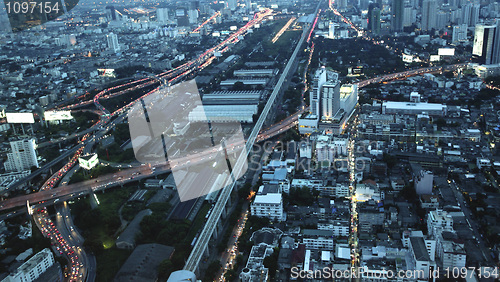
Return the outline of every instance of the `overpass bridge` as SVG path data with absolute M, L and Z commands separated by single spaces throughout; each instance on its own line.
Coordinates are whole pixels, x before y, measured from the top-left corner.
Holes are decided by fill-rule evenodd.
M 236 181 L 232 181 L 235 175 L 240 175 L 246 161 L 258 136 L 258 134 L 267 118 L 268 114 L 275 103 L 277 97 L 285 80 L 289 75 L 290 70 L 296 59 L 297 55 L 312 27 L 310 24 L 308 28 L 304 28 L 302 35 L 283 71 L 261 114 L 254 127 L 246 143 L 246 154 L 241 154 L 238 159 L 231 174 L 233 176 L 226 179 L 226 185 L 221 191 L 219 198 L 216 203 L 188 258 L 184 267 L 185 270 L 196 272 L 200 261 L 207 250 L 209 242 L 215 233 L 222 215 L 225 212 L 230 196 L 236 185 Z M 323 1 L 319 1 L 315 13 L 317 13 L 320 5 Z
M 2 211 L 25 206 L 28 199 L 32 204 L 39 203 L 47 204 L 59 198 L 69 199 L 74 198 L 76 194 L 85 193 L 92 190 L 95 185 L 93 183 L 83 182 L 85 187 L 75 188 L 79 186 L 69 185 L 65 187 L 74 187 L 75 190 L 68 193 L 62 193 L 55 196 L 44 191 L 21 196 L 5 200 L 0 203 L 0 211 Z M 466 64 L 456 64 L 447 66 L 423 68 L 386 75 L 357 82 L 358 86 L 361 88 L 372 84 L 385 82 L 400 79 L 425 73 L 432 73 L 444 71 L 455 70 L 466 66 Z M 267 128 L 261 131 L 255 139 L 255 142 L 261 142 L 279 135 L 296 125 L 298 118 L 308 109 L 306 108 Z M 33 173 L 24 180 L 28 181 L 45 171 L 55 164 L 69 157 L 77 151 L 80 147 L 78 146 L 65 152 L 57 158 L 47 164 Z M 99 189 L 105 189 L 125 184 L 130 181 L 145 178 L 144 175 L 138 178 L 125 180 L 115 184 L 114 181 L 105 187 Z M 127 169 L 123 171 L 132 174 L 138 172 L 142 170 Z M 89 129 L 77 134 L 80 136 L 93 131 Z M 105 183 L 106 179 L 104 175 L 103 178 L 98 178 L 98 183 Z M 164 168 L 157 171 L 159 172 L 168 172 L 170 168 Z M 39 196 L 31 196 L 39 193 L 43 193 Z M 53 188 L 56 190 L 61 188 Z

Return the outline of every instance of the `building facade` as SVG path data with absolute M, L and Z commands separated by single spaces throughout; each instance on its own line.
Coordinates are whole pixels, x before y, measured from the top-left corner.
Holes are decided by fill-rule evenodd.
M 53 253 L 52 253 L 49 248 L 46 248 L 36 254 L 24 263 L 1 282 L 29 282 L 34 281 L 50 267 L 55 263 Z
M 500 20 L 497 20 L 496 25 L 476 25 L 474 37 L 474 41 L 472 55 L 473 61 L 480 64 L 490 65 L 491 64 L 500 64 Z
M 434 28 L 436 28 L 437 20 L 437 5 L 435 0 L 424 0 L 422 4 L 422 12 L 421 25 L 421 29 L 425 31 L 428 31 Z
M 419 195 L 430 195 L 432 194 L 433 182 L 433 176 L 432 172 L 423 170 L 421 170 L 415 175 L 414 180 L 414 184 L 416 192 Z
M 113 33 L 111 33 L 107 35 L 107 42 L 109 50 L 115 52 L 115 53 L 120 51 L 120 44 L 119 46 L 117 35 Z
M 32 169 L 30 167 L 39 167 L 38 163 L 36 149 L 36 143 L 35 139 L 23 139 L 25 140 L 13 141 L 10 142 L 12 152 L 7 154 L 7 160 L 4 164 L 5 169 L 8 171 L 15 171 L 19 172 Z
M 283 205 L 283 201 L 281 193 L 269 193 L 265 195 L 256 195 L 254 201 L 251 206 L 251 214 L 255 216 L 268 218 L 272 220 L 280 221 L 284 221 Z

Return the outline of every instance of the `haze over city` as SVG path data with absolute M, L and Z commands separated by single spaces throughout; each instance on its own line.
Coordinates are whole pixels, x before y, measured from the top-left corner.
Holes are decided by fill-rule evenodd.
M 495 281 L 499 279 L 500 225 L 500 150 L 496 142 L 500 140 L 500 2 L 492 0 L 351 0 L 105 1 L 44 1 L 4 0 L 0 15 L 0 281 L 169 281 Z

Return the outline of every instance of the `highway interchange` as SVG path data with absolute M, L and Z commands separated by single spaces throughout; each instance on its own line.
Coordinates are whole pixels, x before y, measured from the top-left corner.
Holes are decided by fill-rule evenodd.
M 116 124 L 116 120 L 123 118 L 125 113 L 137 100 L 130 103 L 112 113 L 100 104 L 99 99 L 105 96 L 115 96 L 127 93 L 132 89 L 121 89 L 130 86 L 133 90 L 156 84 L 160 85 L 158 81 L 165 80 L 169 84 L 173 84 L 210 64 L 215 58 L 215 52 L 225 53 L 230 45 L 240 41 L 240 36 L 246 33 L 250 28 L 259 23 L 267 17 L 272 14 L 272 10 L 268 9 L 258 13 L 244 26 L 235 32 L 218 45 L 208 50 L 197 58 L 179 67 L 161 74 L 156 77 L 143 79 L 106 89 L 97 94 L 92 101 L 98 111 L 102 112 L 101 119 L 92 126 L 92 131 L 97 130 L 96 134 L 85 133 L 77 146 L 70 151 L 76 150 L 69 162 L 47 180 L 37 193 L 31 194 L 28 198 L 16 197 L 20 199 L 12 201 L 13 199 L 5 200 L 0 203 L 0 209 L 5 210 L 19 205 L 20 202 L 29 203 L 54 204 L 61 200 L 65 200 L 101 188 L 106 188 L 125 179 L 132 180 L 125 170 L 122 175 L 110 176 L 90 181 L 93 182 L 80 187 L 70 186 L 55 188 L 64 176 L 76 163 L 81 155 L 90 151 L 95 142 Z M 69 263 L 65 276 L 68 281 L 93 281 L 95 277 L 95 267 L 89 267 L 88 257 L 81 248 L 77 246 L 81 243 L 75 234 L 71 235 L 74 231 L 70 221 L 59 221 L 58 228 L 51 220 L 45 207 L 35 205 L 31 207 L 36 224 L 45 236 L 51 239 L 53 247 L 67 258 Z M 142 173 L 137 178 L 143 178 L 154 173 L 154 169 L 148 168 L 140 168 L 136 173 Z M 89 101 L 83 101 L 74 105 L 58 108 L 64 110 L 78 107 L 89 104 Z M 142 96 L 139 100 L 144 98 L 158 90 L 159 86 Z M 17 215 L 19 211 L 13 211 L 9 215 Z M 118 117 L 115 121 L 110 122 L 112 117 Z M 71 226 L 68 232 L 68 225 Z
M 82 182 L 56 188 L 56 183 L 76 162 L 77 158 L 73 157 L 69 163 L 65 165 L 62 169 L 49 179 L 39 192 L 7 199 L 0 203 L 0 210 L 9 210 L 25 206 L 28 200 L 30 204 L 38 204 L 37 207 L 41 207 L 53 204 L 60 200 L 64 201 L 87 194 L 91 192 L 109 188 L 124 184 L 128 182 L 150 177 L 155 174 L 159 174 L 167 172 L 171 170 L 171 165 L 175 166 L 190 165 L 187 161 L 195 163 L 205 162 L 214 157 L 218 153 L 211 150 L 199 152 L 193 156 L 189 156 L 172 162 L 161 165 L 157 165 L 154 170 L 149 165 L 125 169 L 120 172 L 110 175 L 104 175 L 92 180 Z M 259 142 L 276 136 L 295 126 L 298 119 L 306 109 L 294 114 L 262 131 L 256 138 L 255 142 Z M 441 67 L 434 67 L 432 68 L 425 68 L 387 75 L 358 82 L 359 87 L 363 87 L 373 83 L 377 83 L 427 73 L 444 71 Z M 96 136 L 91 136 L 92 144 L 97 139 L 101 137 L 112 127 L 123 120 L 124 116 L 122 116 L 106 125 L 105 130 L 99 130 Z M 85 267 L 81 267 L 80 273 L 76 273 L 74 278 L 80 278 L 80 274 L 85 275 L 86 271 Z M 462 63 L 446 67 L 447 70 L 463 67 Z M 19 209 L 9 214 L 3 216 L 3 218 L 19 214 Z M 76 150 L 78 155 L 84 150 L 80 147 Z M 95 277 L 95 269 L 88 274 Z M 86 255 L 82 255 L 79 249 L 80 259 Z M 67 157 L 71 154 L 66 153 L 63 157 Z M 236 146 L 242 146 L 244 144 L 233 144 Z M 69 241 L 75 245 L 77 241 Z M 36 215 L 45 217 L 43 213 L 40 215 Z M 68 151 L 71 152 L 75 151 L 75 149 Z M 80 269 L 80 266 L 73 269 Z M 79 265 L 84 265 L 80 261 Z M 68 243 L 65 239 L 64 244 Z
M 57 187 L 61 179 L 76 163 L 80 155 L 90 152 L 94 144 L 113 127 L 124 119 L 126 112 L 135 101 L 111 113 L 99 103 L 99 99 L 115 97 L 127 93 L 133 90 L 153 86 L 158 86 L 144 95 L 143 98 L 159 89 L 160 81 L 165 81 L 170 84 L 180 81 L 195 71 L 205 67 L 214 60 L 214 53 L 227 51 L 228 45 L 237 42 L 239 36 L 271 14 L 271 10 L 265 10 L 259 14 L 246 25 L 215 47 L 208 50 L 196 59 L 177 68 L 161 74 L 154 78 L 147 78 L 106 89 L 100 92 L 90 101 L 83 101 L 79 103 L 58 108 L 62 110 L 76 109 L 94 103 L 101 118 L 92 128 L 61 139 L 45 142 L 43 146 L 49 145 L 71 138 L 82 138 L 79 145 L 69 150 L 52 162 L 48 163 L 47 167 L 52 166 L 63 159 L 73 155 L 69 162 L 47 180 L 38 192 L 8 199 L 0 202 L 0 211 L 6 211 L 25 206 L 27 202 L 34 205 L 34 213 L 35 223 L 52 242 L 55 248 L 67 257 L 70 262 L 68 281 L 78 281 L 82 280 L 93 281 L 95 277 L 95 257 L 93 263 L 94 267 L 87 268 L 91 259 L 81 248 L 83 239 L 74 228 L 69 210 L 65 201 L 91 192 L 113 187 L 169 171 L 173 168 L 181 168 L 191 163 L 202 163 L 208 161 L 219 153 L 208 150 L 164 164 L 148 165 L 126 169 L 114 174 L 104 175 L 94 179 L 70 185 Z M 306 109 L 300 111 L 273 125 L 266 130 L 260 131 L 267 115 L 271 108 L 296 56 L 308 33 L 305 27 L 303 33 L 292 56 L 288 62 L 262 114 L 249 137 L 246 144 L 235 144 L 230 150 L 244 145 L 249 153 L 255 141 L 259 142 L 278 135 L 295 126 L 299 117 Z M 210 216 L 186 264 L 185 269 L 195 270 L 224 208 L 228 198 L 234 186 L 234 182 L 224 189 L 216 206 Z M 444 67 L 430 67 L 387 75 L 362 81 L 357 83 L 360 88 L 370 84 L 393 80 L 426 73 L 439 72 L 463 67 L 465 63 Z M 59 200 L 63 204 L 56 207 L 57 213 L 55 225 L 50 219 L 44 206 L 58 204 Z M 16 215 L 20 212 L 16 210 L 2 217 Z M 241 169 L 243 165 L 236 165 L 235 170 Z M 112 122 L 112 117 L 117 117 Z M 34 177 L 36 173 L 29 176 Z

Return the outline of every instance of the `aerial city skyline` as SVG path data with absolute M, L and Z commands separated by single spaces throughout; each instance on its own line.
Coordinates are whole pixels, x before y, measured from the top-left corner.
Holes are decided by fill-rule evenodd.
M 492 0 L 323 0 L 131 1 L 63 1 L 33 2 L 5 0 L 0 10 L 0 281 L 248 281 L 495 281 L 499 279 L 500 222 L 500 113 L 500 2 Z

